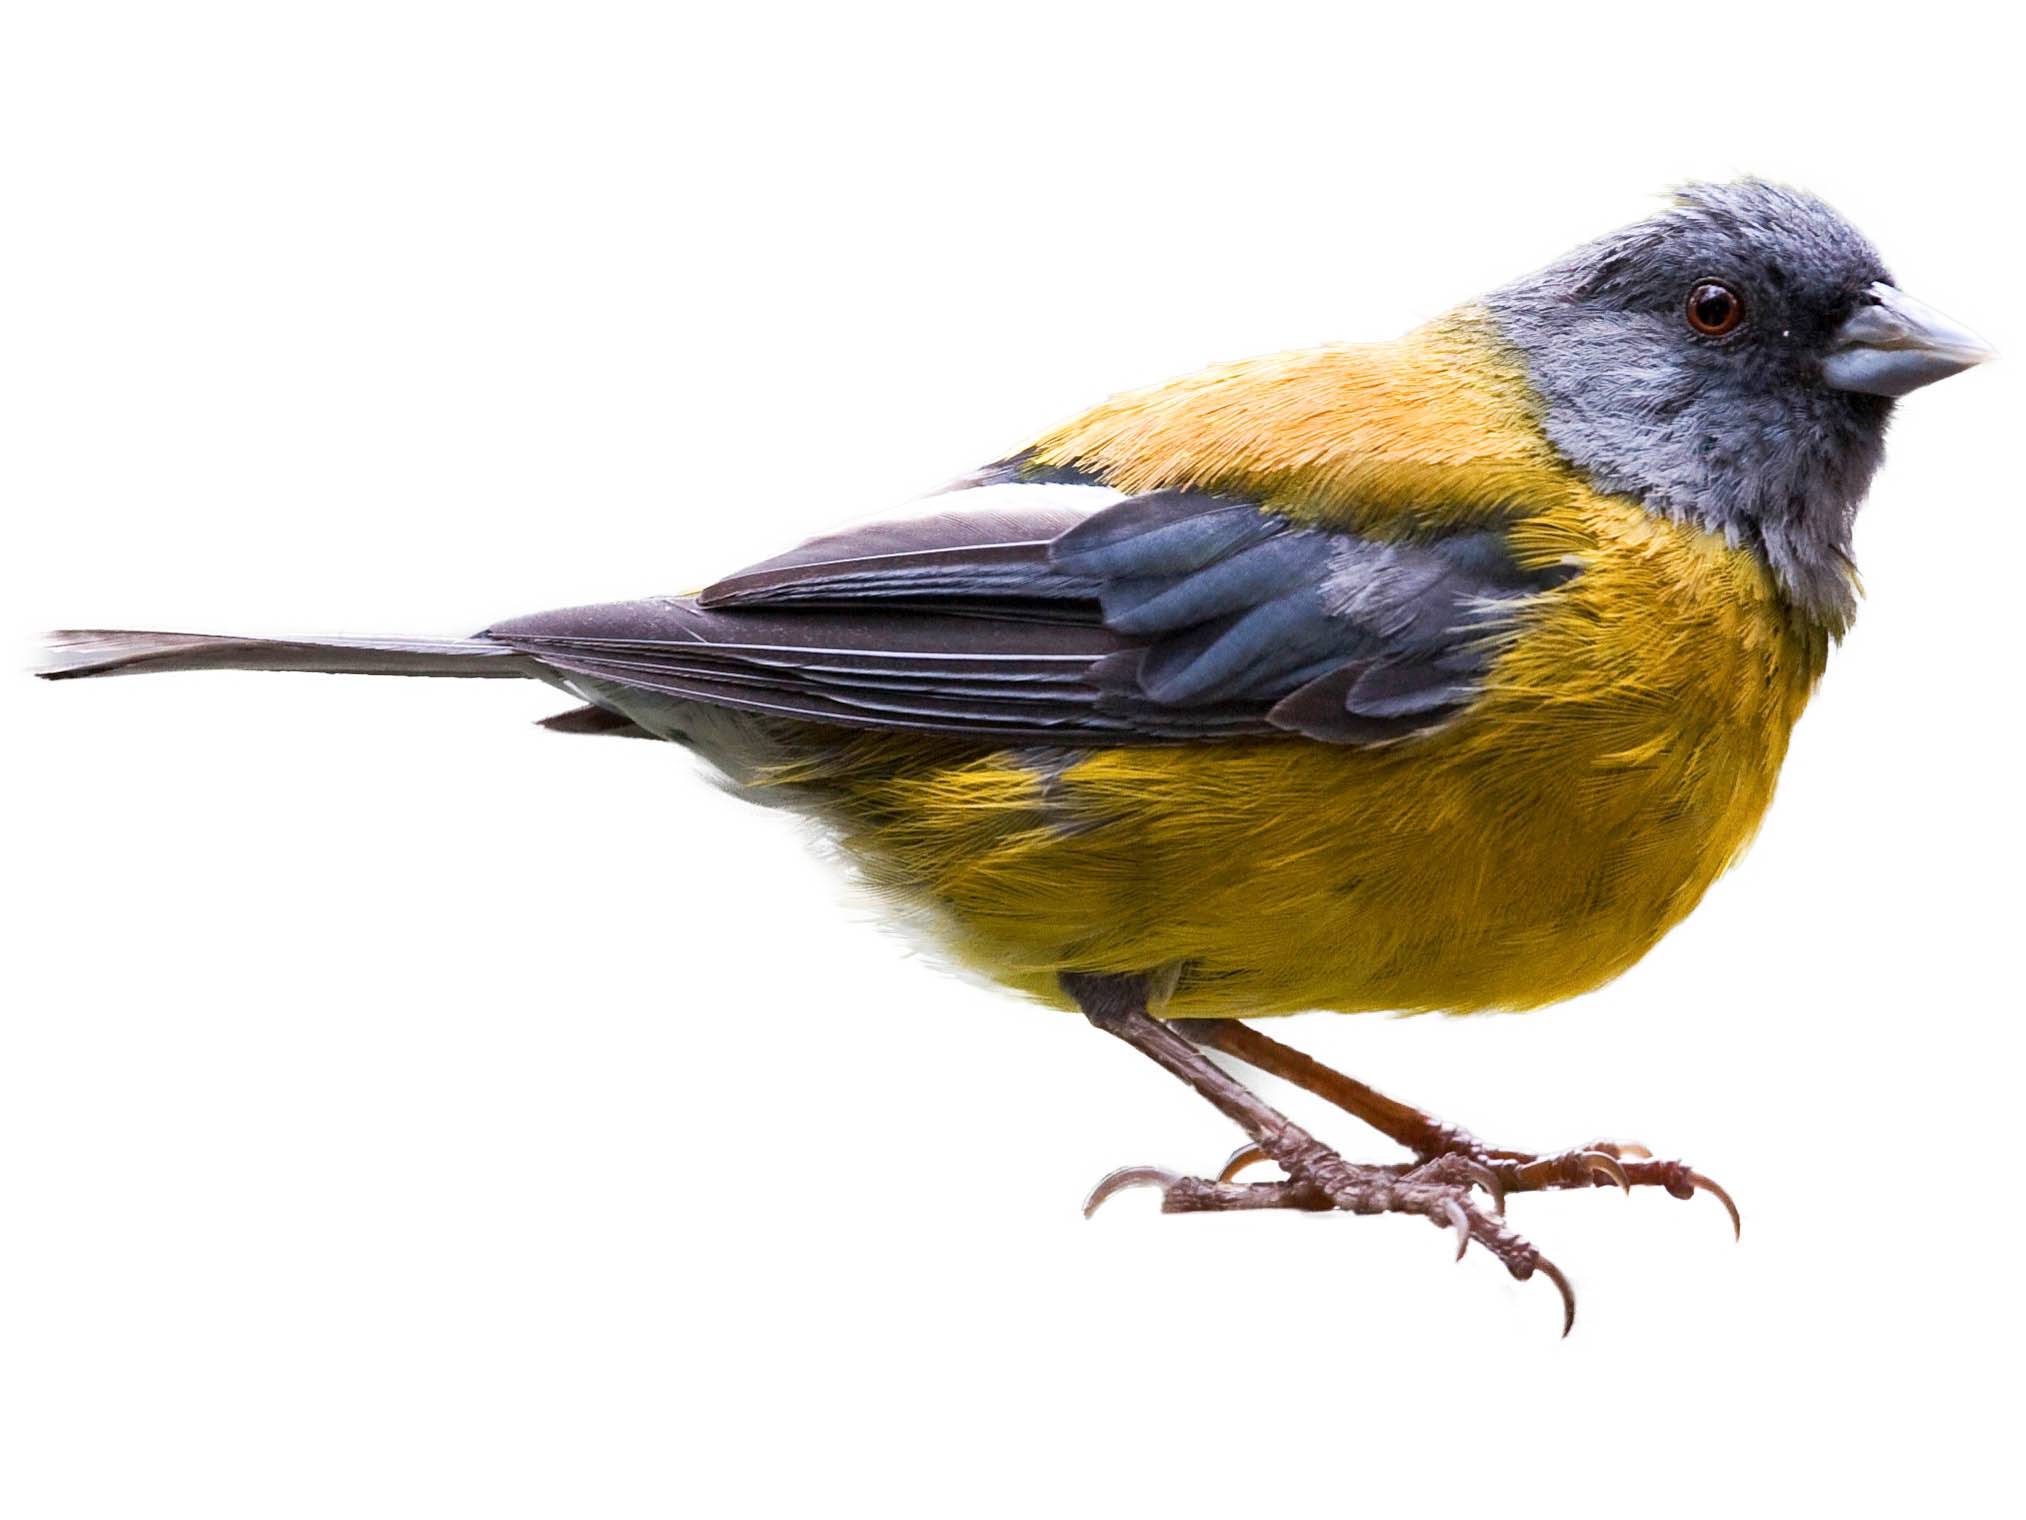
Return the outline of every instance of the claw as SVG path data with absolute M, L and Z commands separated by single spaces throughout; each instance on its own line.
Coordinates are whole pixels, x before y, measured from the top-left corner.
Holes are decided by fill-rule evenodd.
M 1575 1298 L 1572 1287 L 1565 1275 L 1547 1258 L 1537 1256 L 1529 1273 L 1536 1270 L 1546 1276 L 1554 1285 L 1562 1296 L 1564 1311 L 1564 1322 L 1562 1335 L 1565 1339 L 1573 1327 L 1575 1316 Z
M 1619 1159 L 1652 1159 L 1654 1153 L 1647 1147 L 1640 1143 L 1628 1141 L 1598 1142 L 1594 1148 L 1606 1150 Z
M 1153 1186 L 1165 1191 L 1183 1179 L 1181 1174 L 1168 1169 L 1152 1166 L 1129 1166 L 1116 1169 L 1101 1179 L 1092 1190 L 1083 1206 L 1083 1216 L 1090 1219 L 1101 1205 L 1117 1192 L 1138 1186 Z
M 1461 1153 L 1447 1153 L 1424 1159 L 1418 1164 L 1404 1169 L 1411 1174 L 1451 1183 L 1460 1181 L 1481 1189 L 1487 1194 L 1493 1214 L 1504 1215 L 1506 1197 L 1505 1186 L 1495 1169 L 1472 1157 Z
M 1461 1261 L 1466 1253 L 1471 1240 L 1470 1223 L 1467 1212 L 1454 1198 L 1444 1199 L 1444 1213 L 1452 1228 L 1456 1231 L 1458 1238 L 1456 1260 Z
M 1738 1208 L 1726 1190 L 1712 1179 L 1698 1172 L 1690 1172 L 1687 1177 L 1693 1189 L 1708 1192 L 1715 1196 L 1727 1210 L 1734 1228 L 1734 1239 L 1741 1239 L 1741 1218 Z
M 1629 1196 L 1632 1189 L 1630 1178 L 1617 1158 L 1604 1151 L 1592 1149 L 1584 1151 L 1579 1158 L 1587 1170 L 1616 1184 Z
M 1503 1183 L 1493 1169 L 1479 1162 L 1466 1159 L 1462 1166 L 1475 1184 L 1488 1194 L 1494 1214 L 1504 1215 L 1505 1210 L 1505 1193 Z
M 1246 1169 L 1270 1158 L 1265 1150 L 1255 1143 L 1249 1143 L 1236 1149 L 1224 1163 L 1216 1178 L 1220 1182 L 1231 1182 Z

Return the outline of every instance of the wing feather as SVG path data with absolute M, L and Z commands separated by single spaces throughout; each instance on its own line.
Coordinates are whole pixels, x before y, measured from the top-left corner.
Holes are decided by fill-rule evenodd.
M 1278 734 L 1352 745 L 1399 738 L 1447 723 L 1473 700 L 1511 613 L 1568 573 L 1523 570 L 1501 533 L 1475 530 L 1415 543 L 1383 542 L 1295 522 L 1245 501 L 1179 490 L 1129 497 L 1088 485 L 1023 488 L 999 484 L 976 492 L 996 499 L 986 511 L 951 511 L 823 537 L 715 583 L 697 595 L 564 610 L 497 625 L 486 635 L 568 676 L 818 723 L 954 735 L 991 742 L 1154 743 Z M 1038 498 L 1029 509 L 1005 503 L 1025 492 Z

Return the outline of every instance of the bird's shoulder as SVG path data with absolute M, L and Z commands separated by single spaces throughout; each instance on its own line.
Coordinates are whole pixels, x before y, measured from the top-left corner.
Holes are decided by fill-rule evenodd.
M 1392 342 L 1332 345 L 1221 364 L 1153 387 L 1116 396 L 1050 430 L 997 467 L 996 479 L 1082 479 L 1133 494 L 1182 488 L 1250 500 L 1291 517 L 1332 527 L 1394 535 L 1476 526 L 1564 506 L 1577 481 L 1541 430 L 1539 404 L 1519 360 L 1482 309 L 1466 306 Z

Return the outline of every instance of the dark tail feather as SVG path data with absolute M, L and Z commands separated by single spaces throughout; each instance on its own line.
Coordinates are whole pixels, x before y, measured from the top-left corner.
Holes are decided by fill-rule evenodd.
M 655 739 L 654 735 L 623 714 L 595 706 L 587 705 L 559 713 L 539 721 L 538 726 L 553 732 L 583 735 L 606 735 L 631 738 Z
M 527 659 L 511 649 L 484 639 L 424 640 L 337 637 L 281 640 L 129 630 L 67 630 L 49 634 L 37 675 L 50 680 L 117 674 L 199 669 L 283 670 L 391 675 L 467 677 L 515 677 L 531 675 Z

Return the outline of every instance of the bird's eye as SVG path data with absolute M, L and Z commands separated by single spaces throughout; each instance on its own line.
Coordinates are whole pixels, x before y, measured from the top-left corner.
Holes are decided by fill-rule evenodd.
M 1719 336 L 1734 330 L 1743 319 L 1744 309 L 1741 299 L 1727 286 L 1714 282 L 1703 282 L 1695 286 L 1689 294 L 1686 310 L 1688 323 L 1695 330 L 1706 335 Z

